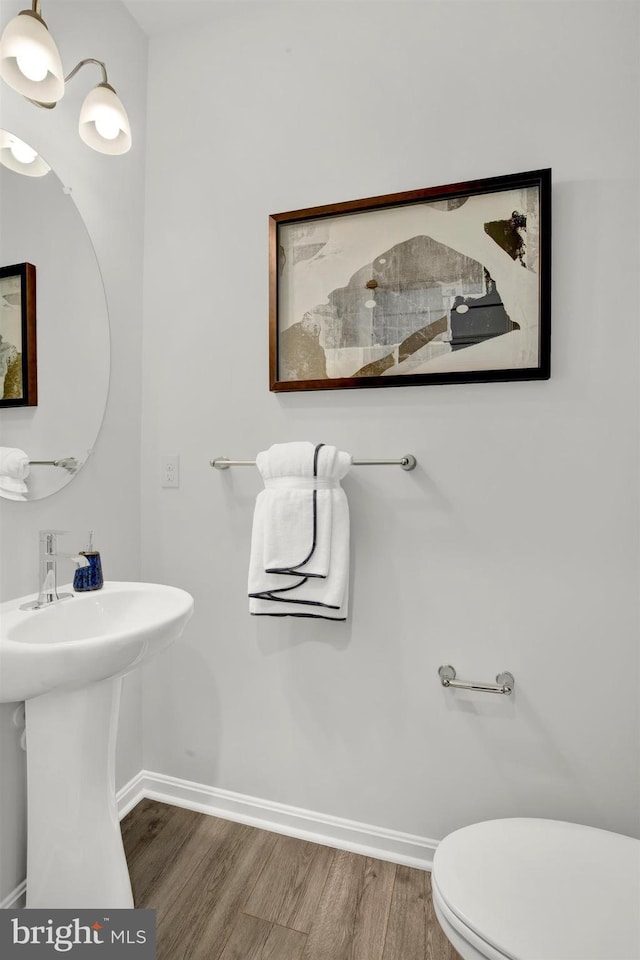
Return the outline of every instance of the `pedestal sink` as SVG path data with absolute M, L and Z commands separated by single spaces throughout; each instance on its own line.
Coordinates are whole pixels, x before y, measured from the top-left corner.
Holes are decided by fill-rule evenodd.
M 56 908 L 133 908 L 131 887 L 121 839 L 115 794 L 115 744 L 122 677 L 154 654 L 178 639 L 193 612 L 193 597 L 179 588 L 149 583 L 107 582 L 99 592 L 79 594 L 36 611 L 19 609 L 30 597 L 0 603 L 0 702 L 26 701 L 28 808 L 27 907 Z

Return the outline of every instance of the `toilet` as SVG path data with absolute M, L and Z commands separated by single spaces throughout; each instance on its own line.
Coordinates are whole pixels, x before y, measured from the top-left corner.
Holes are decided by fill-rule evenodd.
M 445 837 L 435 851 L 432 875 L 433 905 L 442 929 L 463 960 L 640 960 L 640 840 L 579 824 L 543 819 L 517 818 L 486 821 L 464 827 Z

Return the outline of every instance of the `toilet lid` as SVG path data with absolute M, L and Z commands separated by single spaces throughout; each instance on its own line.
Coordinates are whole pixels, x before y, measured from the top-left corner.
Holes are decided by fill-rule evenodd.
M 465 929 L 506 957 L 515 960 L 640 960 L 640 840 L 585 826 L 557 821 L 526 818 L 488 821 L 465 827 L 447 836 L 437 847 L 433 867 L 433 884 L 447 909 L 447 917 L 464 938 Z

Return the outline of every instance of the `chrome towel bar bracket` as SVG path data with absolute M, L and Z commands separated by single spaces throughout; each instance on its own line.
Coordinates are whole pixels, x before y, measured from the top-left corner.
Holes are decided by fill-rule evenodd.
M 360 459 L 352 458 L 352 463 L 355 466 L 370 465 L 398 465 L 404 470 L 409 471 L 415 469 L 417 462 L 415 455 L 408 454 L 398 459 Z M 245 466 L 255 466 L 255 460 L 234 460 L 224 457 L 219 457 L 210 461 L 210 466 L 219 470 L 224 470 L 230 467 Z
M 455 669 L 450 665 L 441 665 L 438 671 L 442 686 L 456 688 L 479 691 L 498 694 L 510 695 L 513 691 L 515 684 L 515 680 L 513 676 L 510 672 L 505 672 L 499 673 L 496 677 L 496 684 L 489 684 L 469 681 L 457 680 Z

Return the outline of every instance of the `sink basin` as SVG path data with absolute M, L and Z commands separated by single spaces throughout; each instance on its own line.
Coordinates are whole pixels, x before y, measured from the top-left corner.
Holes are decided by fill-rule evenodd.
M 0 604 L 0 703 L 25 700 L 28 800 L 26 907 L 31 908 L 132 908 L 134 904 L 120 831 L 115 791 L 115 749 L 122 677 L 180 637 L 193 612 L 193 597 L 179 588 L 151 583 L 107 582 L 100 591 L 79 594 L 38 610 L 21 610 L 20 605 L 36 597 L 24 597 Z
M 108 581 L 100 591 L 76 594 L 71 598 L 38 610 L 20 610 L 20 605 L 32 598 L 25 597 L 0 604 L 0 702 L 22 701 L 56 690 L 71 689 L 127 673 L 149 656 L 163 649 L 180 635 L 193 610 L 193 599 L 185 590 L 159 584 Z

